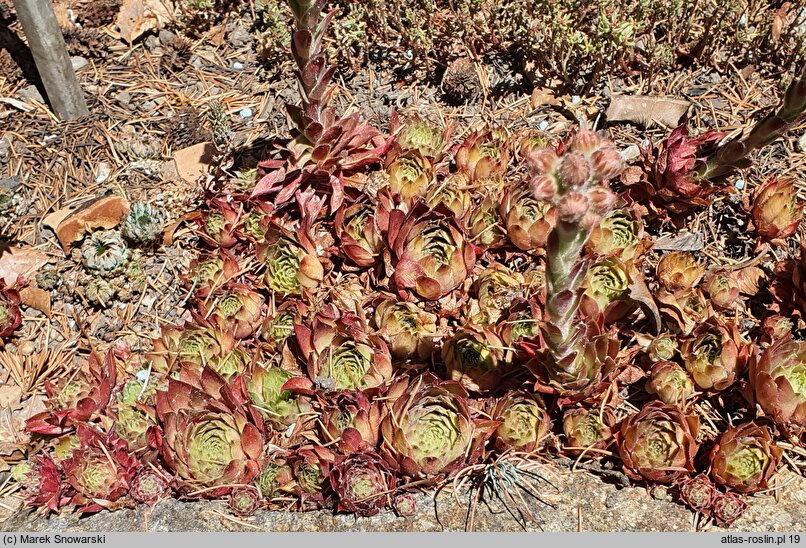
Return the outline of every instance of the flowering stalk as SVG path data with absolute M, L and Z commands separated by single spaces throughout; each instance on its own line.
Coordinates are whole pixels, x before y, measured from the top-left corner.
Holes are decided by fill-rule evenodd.
M 579 357 L 585 355 L 586 329 L 578 317 L 583 282 L 586 276 L 588 263 L 581 258 L 582 249 L 594 228 L 615 203 L 616 197 L 607 184 L 608 180 L 618 175 L 623 169 L 623 160 L 612 143 L 591 131 L 579 130 L 567 148 L 561 145 L 557 152 L 546 148 L 533 151 L 528 157 L 532 191 L 536 198 L 551 202 L 557 211 L 557 222 L 548 237 L 546 263 L 547 295 L 543 336 L 550 356 L 546 367 L 551 377 L 556 373 L 567 373 L 576 378 L 581 366 Z

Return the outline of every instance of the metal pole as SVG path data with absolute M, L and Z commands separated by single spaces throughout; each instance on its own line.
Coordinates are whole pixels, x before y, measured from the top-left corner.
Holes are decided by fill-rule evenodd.
M 14 7 L 22 26 L 49 100 L 57 115 L 65 121 L 88 115 L 88 111 L 82 91 L 76 78 L 66 46 L 50 0 L 13 0 Z

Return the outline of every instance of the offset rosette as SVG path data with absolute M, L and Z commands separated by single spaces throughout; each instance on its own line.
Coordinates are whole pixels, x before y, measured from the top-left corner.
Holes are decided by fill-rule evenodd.
M 329 480 L 332 488 L 338 500 L 337 511 L 354 513 L 359 516 L 372 516 L 377 514 L 381 509 L 390 505 L 391 497 L 395 487 L 396 477 L 389 465 L 383 458 L 373 452 L 353 454 L 339 459 L 330 472 Z
M 751 493 L 765 489 L 780 462 L 783 450 L 774 444 L 767 428 L 751 423 L 747 423 L 729 429 L 722 433 L 711 453 L 711 474 L 716 482 L 741 493 Z
M 698 448 L 697 437 L 699 430 L 699 422 L 696 416 L 685 415 L 678 407 L 651 400 L 640 411 L 624 420 L 617 438 L 619 452 L 626 474 L 635 480 L 642 479 L 662 483 L 670 483 L 681 475 L 695 471 L 693 460 Z
M 521 451 L 530 452 L 536 449 L 546 436 L 551 426 L 551 421 L 544 404 L 539 395 L 525 392 L 512 392 L 498 400 L 492 414 L 493 419 L 501 423 L 495 431 L 496 447 L 503 451 L 509 448 L 514 448 Z
M 513 244 L 518 248 L 525 251 L 531 251 L 545 247 L 547 242 L 549 233 L 556 223 L 556 211 L 549 202 L 535 198 L 527 185 L 518 185 L 516 186 L 508 186 L 505 190 L 500 209 L 507 235 Z
M 340 314 L 331 307 L 316 316 L 309 327 L 302 325 L 295 325 L 296 339 L 307 364 L 307 371 L 309 378 L 326 390 L 358 390 L 380 386 L 392 377 L 391 357 L 387 345 L 378 335 L 367 335 L 364 319 L 349 313 Z
M 720 391 L 726 389 L 734 383 L 738 375 L 742 374 L 746 369 L 750 358 L 751 346 L 748 342 L 743 340 L 735 324 L 726 324 L 713 318 L 699 325 L 681 345 L 681 352 L 685 366 L 699 389 Z
M 782 240 L 795 234 L 803 216 L 803 205 L 799 202 L 794 179 L 778 179 L 773 177 L 761 186 L 755 194 L 751 211 L 751 215 L 756 232 L 761 240 L 766 241 Z
M 399 289 L 413 291 L 422 298 L 428 300 L 436 300 L 455 289 L 467 278 L 475 263 L 474 251 L 452 214 L 442 209 L 430 210 L 419 204 L 406 216 L 399 210 L 393 210 L 390 214 L 388 240 L 397 260 L 394 266 L 394 280 Z
M 496 389 L 502 376 L 507 370 L 503 359 L 502 342 L 494 332 L 488 329 L 478 330 L 466 328 L 459 328 L 454 335 L 443 343 L 441 354 L 448 378 L 458 382 L 469 391 L 479 393 L 487 393 Z
M 383 239 L 375 219 L 375 208 L 368 204 L 358 203 L 341 209 L 337 212 L 334 225 L 337 235 L 341 242 L 340 249 L 348 259 L 360 267 L 367 268 L 375 264 L 384 247 Z
M 213 323 L 223 330 L 232 333 L 236 339 L 244 339 L 250 337 L 261 324 L 261 314 L 265 300 L 260 294 L 243 284 L 230 284 L 219 292 L 209 299 L 199 302 L 199 314 Z
M 457 383 L 439 383 L 431 374 L 412 380 L 405 379 L 391 387 L 387 396 L 390 400 L 388 413 L 381 426 L 383 441 L 380 449 L 385 457 L 398 463 L 402 472 L 409 477 L 440 477 L 455 471 L 478 458 L 482 443 L 492 432 L 498 423 L 477 423 L 472 417 L 466 401 L 466 393 Z
M 656 362 L 651 371 L 646 386 L 647 393 L 655 394 L 662 401 L 667 404 L 683 405 L 694 395 L 694 384 L 688 373 L 679 365 L 673 362 L 664 360 Z
M 757 362 L 751 366 L 749 379 L 754 391 L 756 402 L 761 406 L 765 413 L 769 415 L 781 426 L 791 425 L 802 428 L 806 427 L 806 343 L 794 341 L 790 335 L 778 340 L 764 350 Z
M 315 248 L 311 245 L 302 245 L 276 231 L 270 231 L 266 236 L 265 241 L 258 246 L 257 257 L 265 265 L 264 282 L 270 290 L 282 295 L 299 295 L 306 289 L 314 289 L 320 284 L 324 277 L 324 269 L 316 254 Z
M 433 354 L 435 337 L 437 330 L 436 322 L 438 318 L 433 314 L 426 312 L 413 303 L 390 300 L 385 299 L 378 302 L 375 309 L 374 319 L 378 333 L 388 344 L 392 357 L 396 359 L 416 359 L 422 362 L 428 362 Z
M 574 453 L 581 453 L 586 450 L 597 449 L 604 449 L 612 442 L 613 436 L 612 428 L 616 421 L 614 414 L 608 407 L 601 412 L 597 409 L 593 410 L 582 408 L 575 408 L 567 410 L 563 417 L 563 431 L 566 437 L 566 445 L 565 450 Z

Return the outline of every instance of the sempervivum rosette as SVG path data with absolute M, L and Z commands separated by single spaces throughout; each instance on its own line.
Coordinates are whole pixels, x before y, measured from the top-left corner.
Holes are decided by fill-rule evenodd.
M 25 505 L 29 507 L 46 508 L 53 512 L 57 512 L 61 506 L 69 503 L 69 497 L 64 496 L 65 487 L 62 480 L 62 472 L 51 457 L 44 455 L 40 455 L 14 466 L 11 471 L 11 477 L 25 487 L 23 493 L 25 500 Z
M 586 247 L 589 251 L 601 256 L 612 256 L 622 261 L 627 261 L 635 259 L 641 256 L 651 244 L 645 236 L 644 231 L 644 224 L 633 208 L 619 208 L 607 213 L 601 220 L 599 225 L 592 230 Z
M 806 343 L 795 341 L 789 335 L 778 340 L 764 350 L 760 358 L 751 366 L 750 381 L 753 388 L 756 401 L 768 415 L 770 415 L 781 426 L 791 425 L 806 429 Z
M 398 155 L 390 155 L 391 161 L 387 161 L 387 171 L 389 175 L 389 185 L 391 193 L 406 203 L 415 197 L 423 195 L 434 176 L 434 170 L 431 162 L 417 151 L 410 150 Z
M 782 240 L 795 234 L 803 216 L 803 205 L 798 201 L 797 190 L 794 179 L 778 179 L 773 177 L 762 185 L 755 194 L 751 211 L 752 220 L 757 234 L 764 241 Z
M 386 344 L 378 335 L 367 335 L 365 318 L 349 313 L 340 313 L 334 306 L 330 306 L 315 316 L 309 327 L 305 325 L 295 325 L 296 339 L 307 365 L 307 373 L 311 380 L 323 388 L 331 390 L 357 390 L 379 386 L 392 376 L 391 358 Z
M 632 311 L 636 305 L 628 298 L 634 277 L 638 275 L 631 263 L 623 263 L 614 257 L 601 259 L 590 266 L 584 283 L 585 291 L 581 304 L 582 312 L 589 316 L 603 314 L 606 323 L 612 323 L 621 319 Z
M 407 215 L 397 208 L 389 213 L 387 238 L 396 259 L 394 266 L 394 282 L 400 290 L 411 290 L 425 300 L 436 300 L 455 289 L 467 278 L 475 263 L 475 253 L 452 214 L 441 207 L 431 211 L 421 204 L 417 204 Z
M 502 343 L 496 334 L 490 329 L 482 329 L 460 328 L 455 332 L 454 336 L 443 342 L 441 354 L 447 377 L 458 382 L 468 390 L 477 393 L 487 393 L 496 389 L 502 377 L 506 372 L 506 365 L 503 358 Z
M 289 457 L 290 464 L 296 483 L 296 490 L 303 503 L 309 500 L 317 503 L 322 504 L 329 486 L 329 475 L 336 458 L 336 454 L 328 448 L 317 445 L 306 445 L 295 450 Z
M 434 341 L 437 330 L 436 323 L 437 319 L 436 315 L 426 312 L 415 304 L 388 299 L 383 299 L 376 302 L 374 318 L 375 325 L 379 335 L 388 343 L 392 356 L 397 359 L 416 359 L 422 362 L 428 362 L 434 350 Z
M 679 492 L 681 500 L 693 510 L 704 513 L 709 513 L 715 499 L 720 494 L 713 482 L 704 474 L 700 474 L 692 478 L 687 478 L 681 481 L 679 485 Z
M 324 437 L 328 442 L 339 441 L 339 448 L 342 453 L 349 453 L 374 449 L 378 444 L 382 409 L 379 401 L 371 403 L 365 394 L 359 391 L 343 391 L 323 400 L 323 411 L 321 417 L 321 423 Z
M 652 368 L 646 386 L 647 392 L 657 395 L 658 398 L 665 403 L 670 404 L 682 405 L 693 396 L 695 387 L 688 373 L 679 365 L 671 361 L 663 360 L 655 363 Z
M 354 513 L 359 516 L 372 516 L 377 514 L 381 509 L 390 505 L 396 481 L 395 475 L 387 462 L 374 452 L 365 452 L 338 458 L 335 465 L 330 472 L 329 480 L 334 493 L 337 498 L 337 511 Z
M 520 273 L 511 271 L 503 265 L 493 264 L 479 274 L 474 285 L 477 297 L 478 311 L 473 317 L 474 321 L 482 326 L 486 326 L 496 323 L 509 308 L 514 300 L 523 296 L 526 284 L 524 278 Z
M 158 392 L 156 396 L 157 413 L 162 429 L 161 455 L 165 463 L 174 473 L 185 491 L 190 492 L 201 491 L 204 496 L 217 497 L 229 492 L 229 485 L 250 483 L 261 470 L 264 437 L 262 421 L 251 406 L 247 405 L 243 387 L 239 382 L 231 388 L 212 371 L 205 369 L 199 377 L 184 375 L 189 382 L 170 380 L 166 391 Z
M 535 198 L 527 185 L 511 185 L 506 188 L 501 202 L 500 211 L 508 237 L 517 248 L 526 251 L 530 251 L 545 247 L 549 234 L 556 222 L 557 212 L 549 202 Z
M 615 414 L 608 408 L 591 410 L 583 408 L 574 408 L 566 411 L 563 417 L 563 429 L 566 439 L 565 450 L 573 454 L 577 454 L 586 451 L 605 449 L 612 441 L 613 435 L 612 427 L 616 422 Z
M 493 419 L 501 423 L 495 431 L 496 448 L 502 450 L 513 448 L 523 451 L 530 452 L 537 448 L 549 432 L 551 422 L 543 402 L 539 395 L 525 392 L 512 392 L 498 400 L 492 414 Z
M 0 344 L 2 344 L 2 340 L 11 335 L 22 323 L 22 318 L 19 307 L 21 302 L 17 286 L 21 284 L 13 286 L 7 287 L 3 278 L 0 276 Z
M 308 315 L 308 308 L 302 301 L 296 300 L 286 300 L 274 308 L 273 303 L 260 331 L 260 337 L 264 342 L 268 350 L 278 351 L 285 347 L 287 342 L 294 334 L 294 325 L 302 323 L 303 319 Z
M 687 415 L 676 406 L 670 405 L 657 401 L 651 401 L 644 405 L 640 411 L 624 420 L 617 438 L 619 452 L 626 474 L 635 480 L 642 479 L 662 483 L 670 483 L 682 474 L 688 474 L 695 470 L 693 460 L 698 448 L 697 437 L 699 430 L 699 419 L 695 416 Z
M 97 512 L 104 508 L 114 508 L 120 505 L 118 501 L 128 493 L 131 480 L 139 464 L 138 459 L 128 452 L 127 445 L 124 441 L 112 436 L 105 437 L 88 427 L 80 426 L 77 430 L 80 446 L 66 459 L 60 462 L 67 482 L 74 491 L 71 503 L 82 507 L 82 513 Z
M 427 205 L 431 208 L 436 208 L 441 204 L 449 210 L 459 219 L 463 219 L 468 212 L 471 206 L 471 197 L 469 189 L 469 179 L 462 173 L 458 172 L 449 175 L 443 180 L 437 182 L 427 193 L 424 200 Z
M 239 225 L 241 221 L 241 211 L 234 208 L 232 203 L 228 203 L 225 199 L 217 198 L 212 198 L 209 203 L 210 209 L 197 221 L 201 231 L 201 237 L 209 246 L 228 248 L 233 246 L 238 242 L 237 233 Z
M 472 182 L 503 175 L 508 167 L 509 153 L 507 145 L 501 132 L 494 130 L 472 132 L 456 150 L 455 159 L 458 171 L 465 174 Z
M 299 295 L 306 289 L 314 289 L 321 283 L 324 277 L 324 267 L 318 258 L 315 245 L 306 236 L 303 230 L 297 233 L 298 238 L 293 238 L 283 230 L 272 228 L 266 234 L 264 241 L 258 244 L 256 254 L 259 260 L 265 265 L 264 282 L 268 289 L 280 295 Z
M 485 440 L 491 435 L 498 422 L 473 420 L 466 402 L 467 392 L 456 382 L 440 382 L 430 373 L 414 379 L 403 378 L 391 387 L 387 395 L 389 403 L 388 413 L 381 426 L 382 441 L 381 453 L 390 460 L 398 463 L 402 472 L 411 477 L 440 477 L 451 473 L 477 459 Z
M 738 376 L 746 371 L 753 346 L 742 338 L 735 323 L 726 324 L 713 317 L 704 323 L 697 326 L 688 338 L 684 340 L 681 346 L 681 352 L 686 368 L 693 378 L 697 387 L 703 390 L 724 390 L 733 384 Z
M 729 429 L 722 433 L 711 452 L 711 474 L 716 482 L 741 493 L 752 493 L 767 488 L 769 480 L 775 472 L 784 450 L 774 444 L 767 428 L 753 423 L 747 423 Z
M 260 325 L 262 309 L 265 301 L 261 295 L 244 284 L 230 284 L 209 298 L 199 302 L 199 313 L 224 331 L 232 333 L 235 338 L 242 339 L 250 337 Z
M 215 254 L 207 255 L 201 255 L 191 262 L 186 275 L 181 276 L 185 284 L 195 297 L 202 299 L 206 298 L 210 293 L 222 287 L 236 276 L 240 268 L 236 259 L 229 251 L 219 249 Z
M 311 410 L 311 404 L 305 397 L 283 387 L 289 380 L 298 376 L 277 366 L 268 366 L 254 365 L 245 381 L 245 385 L 251 401 L 267 421 L 277 428 L 285 428 L 295 423 L 301 415 Z
M 503 228 L 503 224 L 499 210 L 497 196 L 488 195 L 480 200 L 470 211 L 467 218 L 467 232 L 471 242 L 483 249 L 495 249 L 507 245 L 508 241 L 507 235 Z
M 336 234 L 341 242 L 340 249 L 343 255 L 359 267 L 366 268 L 375 264 L 384 247 L 383 239 L 375 219 L 375 208 L 369 204 L 357 203 L 338 210 L 334 223 Z

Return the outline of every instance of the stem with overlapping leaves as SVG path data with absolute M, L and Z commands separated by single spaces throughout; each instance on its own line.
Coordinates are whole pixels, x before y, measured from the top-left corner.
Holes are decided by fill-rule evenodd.
M 623 171 L 623 160 L 612 143 L 589 130 L 579 130 L 561 153 L 547 148 L 534 150 L 528 157 L 532 192 L 537 199 L 550 202 L 557 212 L 557 221 L 548 238 L 546 264 L 547 300 L 543 335 L 552 359 L 549 368 L 558 367 L 576 376 L 578 365 L 573 356 L 584 351 L 585 326 L 578 318 L 582 284 L 587 273 L 587 263 L 582 257 L 582 250 L 592 230 L 599 224 L 601 217 L 611 209 L 616 199 L 606 182 Z

